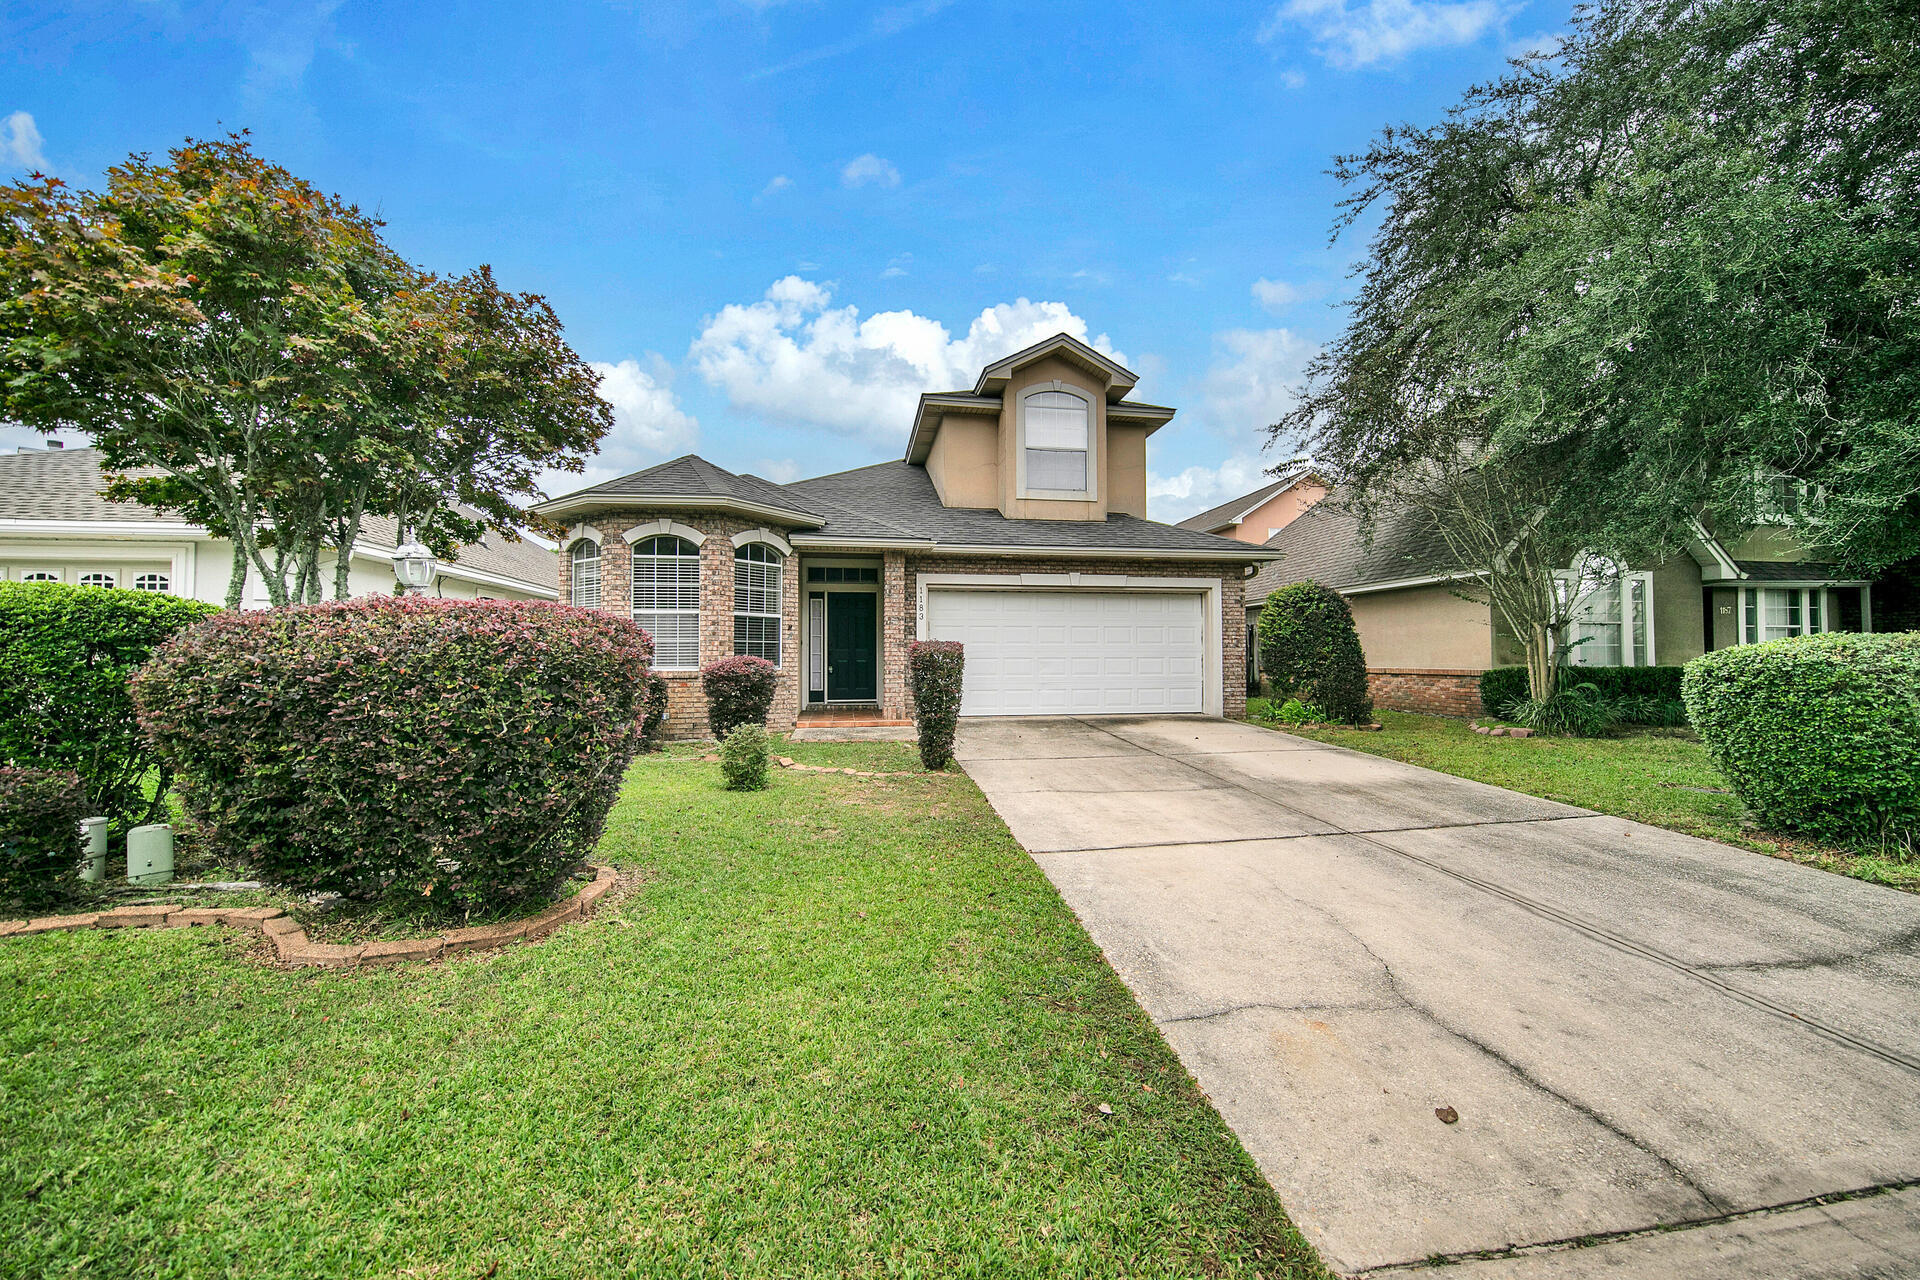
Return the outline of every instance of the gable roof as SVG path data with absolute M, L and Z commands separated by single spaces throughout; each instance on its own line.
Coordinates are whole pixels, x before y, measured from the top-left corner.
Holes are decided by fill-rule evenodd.
M 798 504 L 783 486 L 756 476 L 729 472 L 696 455 L 689 454 L 535 505 L 535 513 L 552 517 L 587 508 L 660 505 L 733 510 L 745 515 L 773 519 L 791 526 L 818 526 L 820 517 Z
M 162 526 L 148 531 L 149 535 L 180 529 L 190 536 L 206 536 L 204 531 L 188 525 L 181 516 L 133 503 L 112 502 L 100 495 L 105 483 L 98 450 L 92 448 L 63 448 L 0 455 L 0 528 L 11 521 L 105 527 L 73 529 L 75 533 L 112 533 L 112 526 L 125 526 L 128 534 L 140 532 L 140 526 Z M 557 577 L 557 553 L 529 539 L 512 541 L 489 531 L 480 542 L 460 548 L 457 561 L 446 562 L 446 568 L 461 566 L 523 582 L 534 590 L 551 593 Z M 392 518 L 372 515 L 363 518 L 359 548 L 364 554 L 369 547 L 391 549 L 397 545 L 397 531 Z M 126 473 L 138 477 L 162 474 L 154 469 L 136 469 Z
M 973 389 L 975 395 L 1001 396 L 1013 373 L 1020 368 L 1049 356 L 1058 355 L 1078 364 L 1106 380 L 1105 397 L 1110 402 L 1120 402 L 1139 380 L 1136 374 L 1078 339 L 1061 332 L 983 367 Z
M 1282 492 L 1306 479 L 1319 479 L 1311 469 L 1302 468 L 1285 474 L 1268 485 L 1177 522 L 1179 527 L 1208 532 L 1237 525 L 1261 505 Z
M 1469 572 L 1453 554 L 1427 512 L 1409 507 L 1379 514 L 1368 538 L 1364 537 L 1361 519 L 1331 494 L 1290 522 L 1264 544 L 1267 550 L 1280 552 L 1282 558 L 1263 566 L 1246 587 L 1247 604 L 1262 603 L 1274 589 L 1310 579 L 1344 592 L 1393 584 L 1436 581 Z

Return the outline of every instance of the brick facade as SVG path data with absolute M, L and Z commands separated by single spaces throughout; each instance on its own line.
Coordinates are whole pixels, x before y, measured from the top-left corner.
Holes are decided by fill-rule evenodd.
M 1479 685 L 1480 672 L 1428 669 L 1368 668 L 1369 690 L 1377 707 L 1454 717 L 1470 718 L 1482 713 Z
M 919 574 L 978 574 L 1065 573 L 1218 580 L 1222 583 L 1222 668 L 1225 716 L 1237 719 L 1245 714 L 1245 665 L 1244 579 L 1238 565 L 1179 561 L 1093 561 L 1038 557 L 955 557 L 881 552 L 879 694 L 883 714 L 911 717 L 912 711 L 907 681 L 907 648 L 916 635 Z M 785 537 L 788 529 L 707 512 L 661 508 L 640 513 L 629 510 L 592 514 L 575 523 L 600 532 L 601 609 L 631 617 L 632 555 L 626 532 L 665 519 L 701 533 L 701 666 L 733 655 L 734 535 L 761 528 Z M 768 727 L 778 730 L 792 729 L 804 700 L 800 627 L 804 552 L 788 558 L 782 572 L 782 660 Z M 668 736 L 697 739 L 708 733 L 704 698 L 696 671 L 662 671 L 669 683 Z M 571 601 L 571 549 L 575 539 L 569 537 L 560 550 L 559 591 L 562 602 Z

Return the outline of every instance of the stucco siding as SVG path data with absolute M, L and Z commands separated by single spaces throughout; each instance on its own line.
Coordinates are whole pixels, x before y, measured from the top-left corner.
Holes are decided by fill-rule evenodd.
M 1491 618 L 1489 606 L 1461 598 L 1442 585 L 1352 595 L 1347 597 L 1369 668 L 1468 671 L 1477 673 L 1492 665 L 1493 651 Z

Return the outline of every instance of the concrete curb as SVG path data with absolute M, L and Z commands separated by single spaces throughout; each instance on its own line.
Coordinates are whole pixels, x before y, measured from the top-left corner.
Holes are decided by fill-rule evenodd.
M 457 929 L 435 937 L 344 946 L 311 942 L 300 926 L 280 908 L 213 909 L 171 904 L 120 907 L 107 911 L 0 922 L 0 938 L 95 928 L 100 929 L 224 926 L 254 932 L 272 942 L 279 963 L 288 967 L 357 968 L 427 960 L 544 937 L 565 923 L 588 918 L 596 902 L 614 887 L 618 874 L 613 867 L 594 867 L 595 878 L 576 895 L 534 916 L 506 924 Z

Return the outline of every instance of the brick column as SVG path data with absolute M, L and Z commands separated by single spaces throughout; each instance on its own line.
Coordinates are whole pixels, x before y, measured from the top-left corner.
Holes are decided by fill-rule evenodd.
M 1242 719 L 1246 713 L 1246 649 L 1245 580 L 1236 566 L 1229 566 L 1221 575 L 1222 590 L 1221 609 L 1223 633 L 1222 638 L 1223 714 L 1226 719 Z
M 882 652 L 881 707 L 888 714 L 900 717 L 912 715 L 907 680 L 907 647 L 912 638 L 907 600 L 907 578 L 904 552 L 888 551 L 883 553 L 882 588 L 879 604 L 881 615 Z

